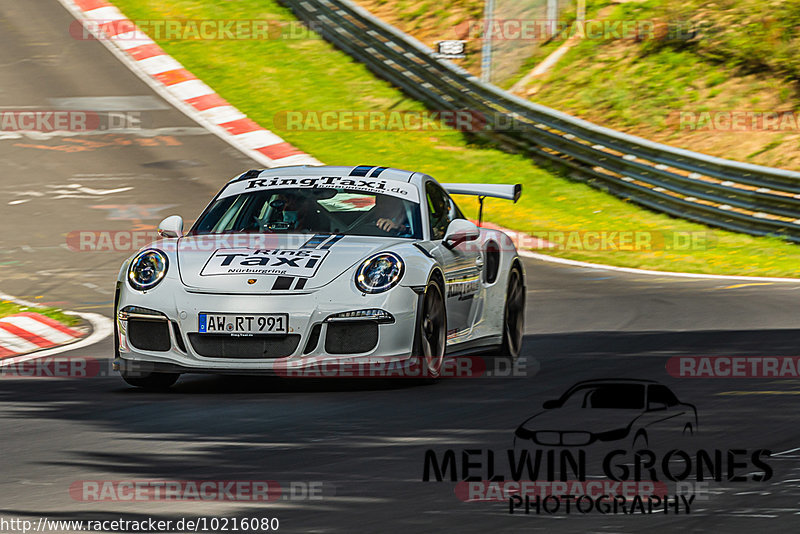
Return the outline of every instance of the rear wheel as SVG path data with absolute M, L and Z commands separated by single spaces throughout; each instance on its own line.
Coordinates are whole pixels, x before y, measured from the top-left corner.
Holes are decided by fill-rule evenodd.
M 420 308 L 417 314 L 417 321 L 414 346 L 414 355 L 420 364 L 423 378 L 436 378 L 440 376 L 446 348 L 446 312 L 442 288 L 438 282 L 432 280 L 427 286 L 424 294 L 421 298 Z
M 518 267 L 513 267 L 510 274 L 508 285 L 504 310 L 503 331 L 503 338 L 501 352 L 502 356 L 516 359 L 520 354 L 524 332 L 525 292 L 521 272 Z
M 130 374 L 122 372 L 122 378 L 131 386 L 154 390 L 167 389 L 173 385 L 178 379 L 180 375 L 177 373 L 142 373 Z

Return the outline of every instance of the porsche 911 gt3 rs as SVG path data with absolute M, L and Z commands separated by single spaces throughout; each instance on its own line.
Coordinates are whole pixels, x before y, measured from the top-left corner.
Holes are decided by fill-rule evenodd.
M 181 373 L 271 374 L 316 365 L 366 360 L 421 365 L 427 378 L 439 377 L 446 354 L 495 348 L 513 359 L 519 355 L 524 328 L 525 282 L 523 266 L 509 237 L 499 231 L 483 228 L 468 220 L 449 194 L 464 194 L 488 197 L 518 200 L 520 185 L 478 184 L 441 184 L 425 174 L 381 167 L 293 167 L 248 171 L 228 182 L 184 235 L 182 218 L 170 216 L 159 225 L 159 238 L 123 263 L 118 277 L 115 304 L 115 364 L 128 384 L 143 387 L 170 387 Z

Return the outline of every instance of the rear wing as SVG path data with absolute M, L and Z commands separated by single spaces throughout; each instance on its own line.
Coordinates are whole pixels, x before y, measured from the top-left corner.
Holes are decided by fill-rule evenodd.
M 478 226 L 482 225 L 483 208 L 484 198 L 489 197 L 511 200 L 516 203 L 521 196 L 522 188 L 521 184 L 465 184 L 445 183 L 441 186 L 449 193 L 452 194 L 469 195 L 478 196 L 479 204 Z
M 459 183 L 442 183 L 442 187 L 451 194 L 472 195 L 482 197 L 492 197 L 510 200 L 517 202 L 521 194 L 522 190 L 521 184 L 481 184 Z

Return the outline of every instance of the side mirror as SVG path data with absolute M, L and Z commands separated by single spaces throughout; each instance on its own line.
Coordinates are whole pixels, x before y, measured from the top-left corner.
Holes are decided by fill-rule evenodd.
M 667 409 L 667 405 L 666 403 L 658 402 L 649 402 L 647 408 L 648 411 L 660 411 L 665 410 Z
M 560 405 L 559 400 L 555 399 L 556 400 L 549 400 L 543 403 L 542 407 L 545 409 L 554 409 L 560 407 Z
M 161 237 L 168 238 L 178 238 L 183 236 L 183 220 L 179 215 L 174 215 L 166 218 L 158 225 L 158 233 Z
M 463 219 L 456 219 L 450 223 L 445 234 L 443 241 L 445 247 L 452 249 L 463 243 L 477 240 L 480 236 L 480 228 L 470 221 Z

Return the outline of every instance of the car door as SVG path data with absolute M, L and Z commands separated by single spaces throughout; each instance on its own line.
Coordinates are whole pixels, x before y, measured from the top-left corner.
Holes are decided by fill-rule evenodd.
M 483 262 L 480 248 L 475 242 L 463 244 L 452 249 L 444 246 L 443 241 L 448 225 L 457 218 L 464 218 L 457 206 L 445 191 L 433 181 L 428 181 L 425 186 L 426 202 L 431 240 L 435 245 L 432 252 L 443 268 L 446 282 L 445 293 L 447 311 L 448 341 L 452 342 L 469 333 L 473 322 L 476 303 L 480 299 L 481 277 Z

